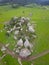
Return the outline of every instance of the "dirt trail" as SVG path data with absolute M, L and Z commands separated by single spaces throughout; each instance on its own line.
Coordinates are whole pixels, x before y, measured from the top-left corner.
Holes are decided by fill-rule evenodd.
M 47 54 L 49 54 L 49 50 L 47 50 L 45 51 L 40 53 L 34 56 L 29 57 L 27 60 L 29 61 L 34 60 Z
M 25 58 L 19 57 L 23 60 L 28 60 L 29 61 L 34 60 L 47 54 L 49 54 L 49 50 L 47 50 L 45 51 L 40 53 L 34 56 L 30 56 L 30 57 L 23 59 Z M 0 47 L 4 46 L 6 48 L 6 54 L 8 54 L 12 56 L 12 57 L 17 59 L 19 56 L 14 53 L 14 52 L 10 50 L 6 47 L 5 46 L 6 45 L 0 44 Z

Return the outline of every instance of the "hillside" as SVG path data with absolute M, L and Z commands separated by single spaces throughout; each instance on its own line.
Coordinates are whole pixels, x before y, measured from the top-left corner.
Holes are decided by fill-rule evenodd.
M 6 3 L 16 3 L 22 5 L 30 4 L 31 3 L 35 3 L 43 5 L 49 5 L 49 0 L 0 0 L 0 4 L 3 3 L 1 4 Z

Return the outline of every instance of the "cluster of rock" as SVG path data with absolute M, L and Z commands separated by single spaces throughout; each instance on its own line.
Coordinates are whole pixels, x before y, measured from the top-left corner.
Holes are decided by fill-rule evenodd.
M 33 40 L 36 38 L 34 26 L 33 27 L 31 23 L 30 25 L 30 19 L 27 17 L 14 17 L 8 22 L 9 23 L 5 25 L 6 33 L 7 36 L 10 36 L 11 33 L 13 35 L 13 39 L 16 40 L 16 44 L 14 49 L 15 53 L 19 54 L 19 56 L 24 57 L 22 58 L 30 56 L 33 51 Z
M 4 54 L 6 50 L 6 46 L 7 48 L 9 45 L 9 44 L 8 42 L 5 46 L 2 46 L 1 50 Z

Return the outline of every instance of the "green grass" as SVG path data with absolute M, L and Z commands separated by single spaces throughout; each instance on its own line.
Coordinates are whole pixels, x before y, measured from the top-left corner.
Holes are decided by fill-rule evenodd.
M 36 27 L 36 33 L 37 37 L 35 41 L 34 53 L 32 54 L 34 55 L 44 51 L 44 50 L 48 50 L 49 48 L 49 10 L 44 9 L 36 7 L 31 8 L 23 7 L 16 8 L 14 9 L 9 6 L 0 6 L 0 23 L 2 23 L 10 20 L 12 18 L 10 17 L 17 16 L 19 17 L 20 16 L 30 17 L 31 19 L 30 23 L 31 21 L 32 23 L 32 21 L 36 23 L 37 24 Z M 49 65 L 49 54 L 48 54 L 43 57 L 37 59 L 33 61 L 29 62 L 25 61 L 24 63 L 23 61 L 23 65 L 30 65 L 31 62 L 33 62 L 34 65 Z M 16 59 L 13 58 L 9 55 L 7 55 L 0 63 L 0 65 L 4 65 L 2 64 L 7 65 L 15 65 L 13 64 L 18 65 L 19 65 Z M 5 31 L 1 32 L 0 33 L 0 41 L 4 43 L 6 43 L 10 42 L 11 43 L 11 46 L 8 48 L 12 49 L 14 45 L 12 45 L 12 44 L 16 44 L 15 43 L 12 36 L 7 39 L 7 37 L 5 35 Z M 3 25 L 5 24 L 0 24 L 0 29 L 3 29 Z M 32 16 L 29 16 L 29 13 L 32 12 Z M 2 55 L 1 51 L 0 53 L 0 57 Z M 5 61 L 8 63 L 4 64 L 4 62 Z M 22 13 L 24 10 L 25 13 L 24 14 Z M 48 7 L 49 7 L 49 6 L 48 5 Z M 11 40 L 12 40 L 12 41 L 11 42 Z

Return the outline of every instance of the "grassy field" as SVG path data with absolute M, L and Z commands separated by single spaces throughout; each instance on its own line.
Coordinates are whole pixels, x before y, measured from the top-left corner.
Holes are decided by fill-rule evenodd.
M 3 31 L 4 32 L 0 32 L 0 40 L 1 42 L 7 44 L 5 43 L 10 43 L 11 46 L 8 48 L 13 49 L 15 42 L 16 41 L 14 41 L 12 36 L 7 39 L 7 37 L 5 35 L 5 29 L 4 31 L 3 28 L 4 22 L 5 22 L 9 21 L 12 17 L 16 16 L 20 17 L 18 16 L 23 16 L 28 17 L 32 20 L 29 22 L 35 22 L 37 24 L 36 27 L 36 33 L 37 37 L 35 41 L 34 47 L 34 51 L 33 55 L 37 54 L 44 51 L 44 50 L 48 50 L 49 48 L 49 9 L 46 9 L 45 9 L 40 6 L 40 8 L 38 7 L 28 8 L 30 7 L 26 8 L 28 7 L 24 7 L 14 8 L 16 9 L 12 8 L 10 7 L 12 6 L 0 6 L 0 30 L 3 30 Z M 49 65 L 49 54 L 46 55 L 37 59 L 30 62 L 25 61 L 25 63 L 23 60 L 22 64 L 23 62 L 23 65 L 30 65 L 31 62 L 35 65 Z M 17 60 L 13 58 L 9 55 L 7 55 L 1 62 L 0 60 L 0 65 L 19 65 Z M 0 56 L 2 56 L 1 50 L 0 52 Z M 32 13 L 32 16 L 28 15 L 31 13 Z M 49 6 L 47 6 L 48 8 L 49 8 Z M 6 62 L 6 63 L 3 62 L 7 61 Z M 24 14 L 23 12 L 24 10 Z

